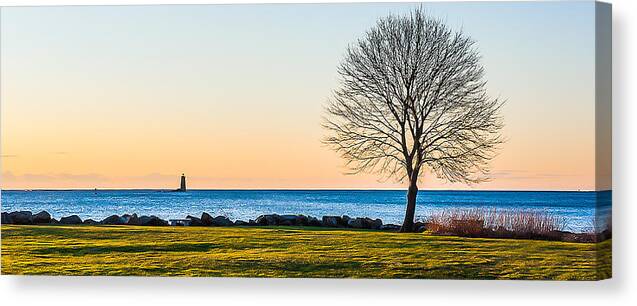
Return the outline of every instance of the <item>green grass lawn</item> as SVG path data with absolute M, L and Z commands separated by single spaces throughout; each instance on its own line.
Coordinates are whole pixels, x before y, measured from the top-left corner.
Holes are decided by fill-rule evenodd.
M 593 244 L 521 240 L 464 238 L 418 234 L 403 234 L 374 231 L 284 227 L 272 228 L 242 227 L 148 227 L 122 226 L 28 226 L 2 225 L 1 230 L 2 238 L 1 261 L 3 274 L 96 275 L 195 276 L 260 277 L 331 277 L 378 278 L 449 278 L 594 280 L 611 277 L 611 241 Z

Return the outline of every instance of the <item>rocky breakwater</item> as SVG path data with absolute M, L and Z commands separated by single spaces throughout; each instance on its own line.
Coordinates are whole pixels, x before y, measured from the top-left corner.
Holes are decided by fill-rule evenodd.
M 175 223 L 179 225 L 194 226 L 296 226 L 344 228 L 396 231 L 400 229 L 400 225 L 390 224 L 383 224 L 382 220 L 365 217 L 359 217 L 353 218 L 346 215 L 340 216 L 324 216 L 320 219 L 312 216 L 288 214 L 284 215 L 272 214 L 260 215 L 256 219 L 247 221 L 239 220 L 232 221 L 227 216 L 213 216 L 205 212 L 199 217 L 189 215 Z M 58 220 L 52 217 L 48 212 L 44 211 L 34 214 L 29 211 L 18 211 L 14 212 L 2 212 L 1 224 L 41 225 L 45 224 L 80 225 L 121 225 L 144 226 L 168 226 L 170 222 L 153 215 L 149 216 L 144 215 L 140 216 L 136 214 L 112 215 L 100 221 L 89 219 L 83 220 L 76 215 L 62 217 Z M 422 225 L 418 229 L 423 232 L 426 226 Z
M 375 230 L 396 232 L 400 230 L 400 225 L 390 224 L 383 224 L 382 220 L 365 217 L 359 217 L 353 218 L 346 215 L 340 216 L 324 216 L 320 219 L 312 216 L 287 214 L 283 215 L 273 214 L 260 215 L 256 219 L 247 221 L 239 220 L 233 221 L 225 216 L 213 216 L 205 212 L 199 217 L 188 215 L 183 219 L 165 220 L 153 215 L 149 216 L 144 215 L 140 216 L 136 214 L 112 215 L 100 221 L 90 219 L 82 220 L 78 215 L 74 215 L 62 217 L 58 220 L 54 218 L 46 211 L 42 211 L 35 214 L 29 211 L 1 212 L 1 224 L 30 225 L 115 225 L 138 226 L 168 226 L 172 224 L 182 226 L 220 227 L 239 226 L 258 226 L 262 227 L 281 226 L 343 228 Z M 612 237 L 610 229 L 597 233 L 573 233 L 565 231 L 552 231 L 536 235 L 503 230 L 497 231 L 484 231 L 471 235 L 455 232 L 436 231 L 436 224 L 417 222 L 413 225 L 417 232 L 430 231 L 432 235 L 453 236 L 476 238 L 501 238 L 550 240 L 589 243 L 603 241 Z
M 1 224 L 7 224 L 30 225 L 55 225 L 59 224 L 66 225 L 78 225 L 82 224 L 87 225 L 129 225 L 152 226 L 167 226 L 168 222 L 156 216 L 142 216 L 138 217 L 137 214 L 125 214 L 121 216 L 116 215 L 112 215 L 100 221 L 96 221 L 92 219 L 83 220 L 77 215 L 66 216 L 62 217 L 58 220 L 52 217 L 48 212 L 44 211 L 34 214 L 29 211 L 16 211 L 14 212 L 2 212 L 1 217 Z

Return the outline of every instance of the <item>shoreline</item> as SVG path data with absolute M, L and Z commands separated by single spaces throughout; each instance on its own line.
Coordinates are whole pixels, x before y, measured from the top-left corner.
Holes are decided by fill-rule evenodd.
M 349 229 L 361 229 L 390 232 L 397 232 L 401 229 L 401 225 L 395 224 L 384 224 L 380 218 L 337 216 L 322 216 L 320 219 L 312 216 L 287 214 L 283 215 L 275 214 L 264 214 L 248 221 L 238 220 L 232 221 L 226 216 L 213 216 L 205 212 L 199 217 L 188 215 L 182 219 L 171 219 L 165 220 L 153 215 L 124 214 L 120 216 L 114 214 L 99 221 L 88 218 L 83 220 L 77 215 L 62 217 L 58 220 L 54 218 L 46 210 L 35 214 L 30 211 L 14 211 L 12 212 L 2 212 L 0 224 L 23 225 L 112 225 L 137 226 L 229 227 L 240 226 L 271 227 L 284 226 L 338 228 Z M 599 232 L 577 233 L 560 230 L 553 230 L 539 233 L 533 232 L 519 232 L 503 229 L 492 230 L 484 228 L 478 232 L 462 233 L 436 230 L 437 224 L 417 221 L 413 226 L 413 233 L 429 232 L 436 236 L 454 236 L 472 238 L 520 239 L 592 243 L 602 242 L 613 237 L 610 228 Z

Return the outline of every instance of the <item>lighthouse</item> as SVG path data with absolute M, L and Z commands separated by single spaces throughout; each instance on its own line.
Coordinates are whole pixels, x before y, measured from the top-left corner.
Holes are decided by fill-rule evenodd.
M 180 186 L 179 191 L 184 192 L 187 190 L 186 187 L 186 179 L 184 174 L 182 173 L 180 182 Z

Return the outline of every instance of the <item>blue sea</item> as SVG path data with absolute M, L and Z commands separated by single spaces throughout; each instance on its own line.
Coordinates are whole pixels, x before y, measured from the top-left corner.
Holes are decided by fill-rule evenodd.
M 401 224 L 404 216 L 406 191 L 393 190 L 192 190 L 182 193 L 153 190 L 97 190 L 39 191 L 1 191 L 2 212 L 25 210 L 35 212 L 46 210 L 55 218 L 76 214 L 83 219 L 90 218 L 100 220 L 112 214 L 136 213 L 140 215 L 155 215 L 164 219 L 183 218 L 188 214 L 198 216 L 205 211 L 214 215 L 225 215 L 234 220 L 239 219 L 246 221 L 262 214 L 301 214 L 319 217 L 326 215 L 347 215 L 351 217 L 363 217 L 380 218 L 385 223 Z M 420 191 L 418 195 L 416 217 L 423 218 L 437 211 L 452 208 L 484 208 L 533 210 L 550 213 L 566 219 L 567 230 L 579 233 L 593 228 L 596 213 L 599 221 L 604 221 L 611 211 L 611 191 L 593 192 L 511 191 Z

